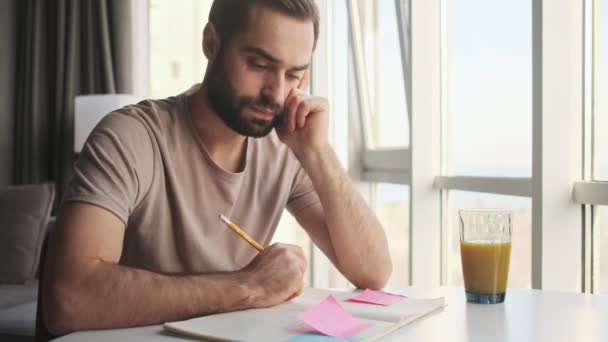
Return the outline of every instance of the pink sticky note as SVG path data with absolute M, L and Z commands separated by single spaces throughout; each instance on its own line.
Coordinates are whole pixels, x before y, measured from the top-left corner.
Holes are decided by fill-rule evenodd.
M 359 295 L 349 299 L 346 301 L 370 304 L 382 305 L 386 306 L 394 304 L 406 298 L 406 296 L 388 293 L 367 289 L 360 293 Z
M 362 322 L 355 318 L 340 305 L 333 296 L 329 295 L 326 299 L 316 306 L 299 314 L 298 318 L 321 333 L 329 336 L 341 338 L 349 338 L 354 336 L 371 325 L 370 324 Z

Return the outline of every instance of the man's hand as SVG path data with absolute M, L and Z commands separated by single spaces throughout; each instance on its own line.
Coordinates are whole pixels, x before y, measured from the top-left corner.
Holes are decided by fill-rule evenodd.
M 309 95 L 305 90 L 308 84 L 309 72 L 307 71 L 304 75 L 300 85 L 292 91 L 285 101 L 285 109 L 283 121 L 277 129 L 278 136 L 297 156 L 301 156 L 305 152 L 309 150 L 314 150 L 328 144 L 328 127 L 329 105 L 327 99 L 321 97 Z
M 305 91 L 308 84 L 308 70 L 298 87 L 292 91 L 285 101 L 283 124 L 276 128 L 279 138 L 293 151 L 312 182 L 321 202 L 300 210 L 296 216 L 297 220 L 343 275 L 359 288 L 379 289 L 385 286 L 392 271 L 392 265 L 386 236 L 378 219 L 355 188 L 330 145 L 327 137 L 329 113 L 329 105 L 326 99 L 309 95 Z
M 270 307 L 281 303 L 293 297 L 301 292 L 303 285 L 303 278 L 307 265 L 306 259 L 302 248 L 298 246 L 285 244 L 276 243 L 266 248 L 247 266 L 242 271 L 246 278 L 259 291 L 255 291 L 254 307 Z

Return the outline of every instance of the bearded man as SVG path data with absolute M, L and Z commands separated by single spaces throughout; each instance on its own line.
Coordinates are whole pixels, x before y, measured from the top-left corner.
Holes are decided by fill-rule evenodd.
M 109 113 L 92 132 L 74 168 L 74 176 L 66 192 L 50 242 L 42 290 L 44 322 L 55 335 L 80 330 L 127 327 L 181 320 L 208 314 L 274 306 L 300 293 L 307 264 L 301 247 L 270 242 L 285 207 L 343 275 L 359 288 L 382 289 L 390 275 L 391 265 L 386 238 L 379 221 L 355 189 L 328 142 L 328 100 L 305 93 L 311 59 L 319 32 L 319 15 L 314 0 L 214 0 L 201 45 L 209 63 L 202 83 L 179 95 L 161 100 L 149 100 Z M 243 227 L 252 238 L 267 248 L 259 253 L 217 219 L 223 213 Z

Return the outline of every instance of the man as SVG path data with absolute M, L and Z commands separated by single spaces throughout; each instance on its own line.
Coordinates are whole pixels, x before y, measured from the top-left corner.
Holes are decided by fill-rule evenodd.
M 360 197 L 327 142 L 328 100 L 306 94 L 307 74 L 319 31 L 318 12 L 313 0 L 215 0 L 203 36 L 203 51 L 209 62 L 204 81 L 183 94 L 164 100 L 146 101 L 109 114 L 93 131 L 78 161 L 51 239 L 43 291 L 44 318 L 49 331 L 59 334 L 77 330 L 113 328 L 160 323 L 233 310 L 268 307 L 284 302 L 301 291 L 307 262 L 300 247 L 283 244 L 269 244 L 283 209 L 287 208 L 338 269 L 358 288 L 383 288 L 392 270 L 385 235 L 377 219 Z M 223 213 L 244 228 L 257 241 L 266 247 L 260 254 L 217 219 Z

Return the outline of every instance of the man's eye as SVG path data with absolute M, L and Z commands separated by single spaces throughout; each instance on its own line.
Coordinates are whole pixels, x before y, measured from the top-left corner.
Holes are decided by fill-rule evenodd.
M 249 63 L 252 68 L 258 70 L 264 70 L 268 68 L 266 65 L 253 62 L 251 62 Z
M 300 80 L 300 76 L 293 74 L 287 74 L 287 79 L 289 80 L 296 81 Z

